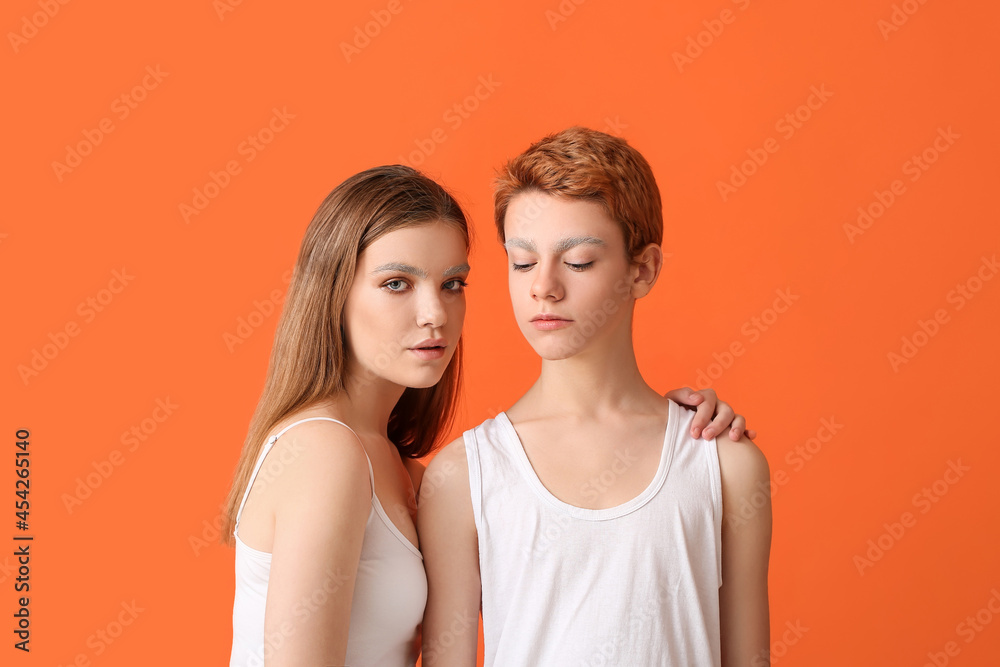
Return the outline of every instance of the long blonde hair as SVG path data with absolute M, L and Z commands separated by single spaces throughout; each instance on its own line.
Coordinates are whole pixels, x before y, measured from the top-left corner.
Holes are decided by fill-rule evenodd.
M 360 254 L 378 238 L 397 229 L 441 220 L 461 229 L 468 249 L 470 238 L 466 216 L 455 199 L 436 182 L 410 167 L 394 165 L 373 168 L 352 176 L 336 187 L 321 203 L 305 233 L 275 336 L 264 389 L 252 418 L 226 502 L 222 541 L 230 545 L 238 508 L 267 434 L 288 415 L 345 391 L 347 349 L 344 322 L 344 308 Z M 461 385 L 462 345 L 461 338 L 441 380 L 431 388 L 406 388 L 390 415 L 387 434 L 403 457 L 418 458 L 432 451 L 451 426 Z

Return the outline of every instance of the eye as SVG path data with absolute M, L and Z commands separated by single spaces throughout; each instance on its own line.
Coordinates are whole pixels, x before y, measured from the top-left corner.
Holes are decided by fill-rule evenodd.
M 592 261 L 585 263 L 579 264 L 571 263 L 567 262 L 566 265 L 572 269 L 570 270 L 579 271 L 583 271 L 591 267 L 594 262 Z
M 462 292 L 468 285 L 468 283 L 461 279 L 453 279 L 444 283 L 444 288 L 449 291 L 456 292 Z
M 386 289 L 391 292 L 401 292 L 405 290 L 408 285 L 404 280 L 400 279 L 391 279 L 383 283 L 382 287 Z
M 514 271 L 518 271 L 523 272 L 529 270 L 535 263 L 526 264 L 522 264 L 512 263 L 511 267 Z

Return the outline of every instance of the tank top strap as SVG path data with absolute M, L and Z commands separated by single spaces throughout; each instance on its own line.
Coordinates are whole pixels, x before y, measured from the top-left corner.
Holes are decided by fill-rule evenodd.
M 285 427 L 267 440 L 253 470 L 242 498 L 236 517 L 233 534 L 237 534 L 242 511 L 247 500 L 253 484 L 266 456 L 276 441 L 290 429 L 295 426 L 309 421 L 322 420 L 331 421 L 346 427 L 358 441 L 361 446 L 368 465 L 369 477 L 373 499 L 375 495 L 375 485 L 372 464 L 360 438 L 352 428 L 342 421 L 326 417 L 313 417 L 299 420 Z

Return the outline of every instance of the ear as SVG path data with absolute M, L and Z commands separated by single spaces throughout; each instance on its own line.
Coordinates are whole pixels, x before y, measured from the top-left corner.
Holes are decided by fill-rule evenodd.
M 642 248 L 632 259 L 632 271 L 631 294 L 633 298 L 638 299 L 649 293 L 658 278 L 663 266 L 663 254 L 659 244 L 651 243 Z

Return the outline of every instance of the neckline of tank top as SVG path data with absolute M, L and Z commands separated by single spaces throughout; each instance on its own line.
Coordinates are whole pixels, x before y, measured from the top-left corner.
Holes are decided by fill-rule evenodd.
M 679 407 L 669 398 L 667 420 L 658 468 L 648 486 L 636 496 L 629 500 L 613 507 L 597 509 L 580 507 L 560 500 L 544 486 L 531 464 L 524 449 L 519 436 L 505 411 L 498 414 L 496 419 L 510 446 L 526 480 L 539 497 L 557 509 L 575 518 L 593 521 L 616 519 L 639 509 L 649 502 L 661 488 L 666 478 L 675 449 L 679 427 Z

